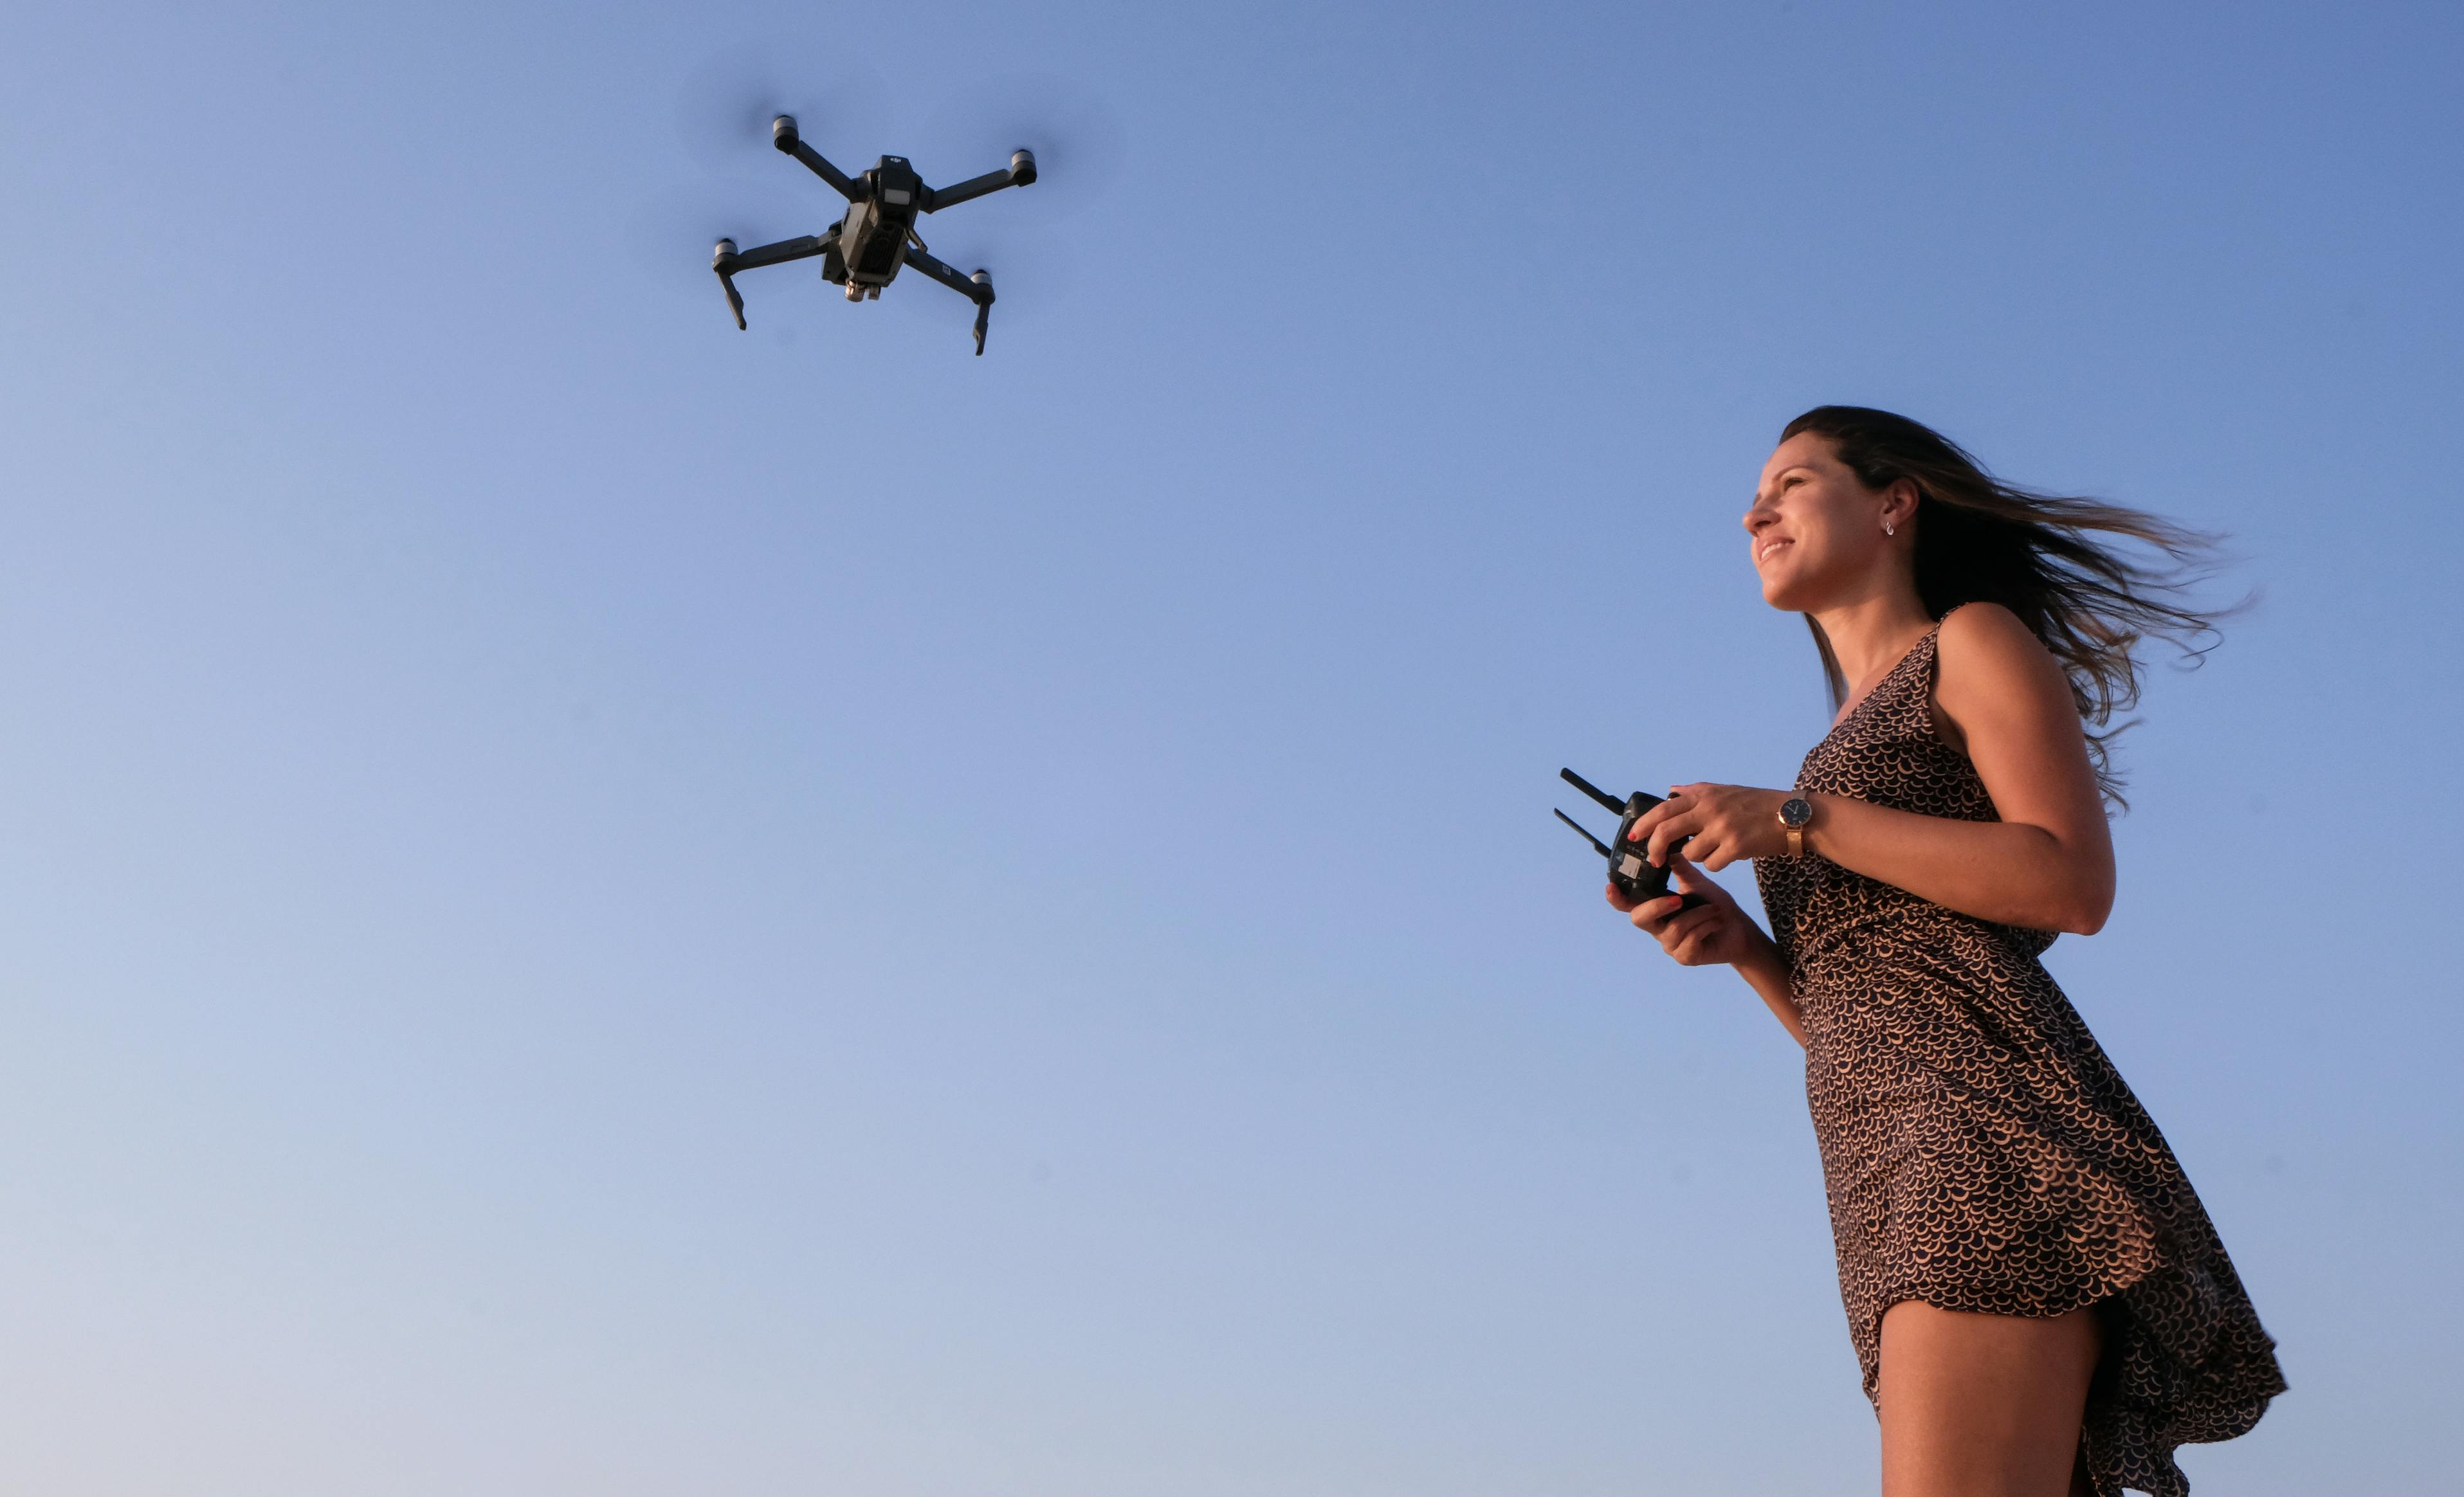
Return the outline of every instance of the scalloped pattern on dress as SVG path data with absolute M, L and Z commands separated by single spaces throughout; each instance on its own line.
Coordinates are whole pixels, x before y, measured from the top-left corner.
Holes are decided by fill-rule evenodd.
M 2161 1497 L 2187 1497 L 2189 1485 L 2172 1457 L 2179 1443 L 2228 1440 L 2248 1431 L 2285 1385 L 2267 1336 L 2211 1223 L 2163 1136 L 2038 959 L 2054 935 L 1982 921 L 1811 856 L 1757 860 L 1756 874 L 1774 938 L 1789 962 L 1808 1034 L 1806 1087 L 1824 1168 L 1841 1290 L 1868 1398 L 1876 1397 L 1881 1316 L 1893 1303 L 1915 1298 L 1952 1310 L 2046 1318 L 2097 1305 L 2107 1334 L 2082 1433 L 2083 1453 L 2099 1497 L 2133 1488 Z M 1931 712 L 1938 625 L 1806 757 L 1795 786 L 1930 816 L 1986 822 L 1999 817 L 1972 763 L 1937 735 Z

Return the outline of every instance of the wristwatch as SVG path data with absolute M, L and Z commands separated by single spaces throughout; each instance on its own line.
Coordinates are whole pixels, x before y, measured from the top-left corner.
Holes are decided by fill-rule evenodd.
M 1789 857 L 1794 858 L 1803 857 L 1805 830 L 1813 819 L 1814 808 L 1810 802 L 1799 796 L 1792 796 L 1778 808 L 1777 819 L 1787 837 Z

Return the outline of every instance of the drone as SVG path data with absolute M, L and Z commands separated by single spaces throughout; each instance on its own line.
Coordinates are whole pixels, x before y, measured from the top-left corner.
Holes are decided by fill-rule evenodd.
M 874 300 L 907 265 L 969 298 L 977 308 L 974 329 L 977 356 L 982 355 L 994 293 L 989 270 L 979 268 L 966 275 L 931 254 L 914 226 L 918 212 L 927 214 L 1009 187 L 1033 185 L 1039 174 L 1032 150 L 1015 149 L 1008 166 L 938 189 L 927 186 L 906 158 L 885 155 L 859 175 L 850 178 L 802 140 L 795 118 L 781 113 L 771 123 L 775 148 L 798 160 L 850 202 L 848 213 L 820 235 L 807 235 L 740 251 L 731 238 L 718 239 L 712 263 L 740 331 L 746 328 L 742 298 L 733 280 L 738 272 L 816 256 L 823 257 L 822 278 L 843 287 L 848 301 Z

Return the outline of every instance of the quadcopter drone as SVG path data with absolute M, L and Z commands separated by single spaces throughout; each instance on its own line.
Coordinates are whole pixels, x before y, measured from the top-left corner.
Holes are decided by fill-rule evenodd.
M 794 117 L 781 114 L 772 121 L 773 143 L 779 151 L 796 158 L 851 203 L 848 213 L 820 235 L 806 235 L 739 252 L 733 239 L 718 239 L 712 263 L 740 330 L 746 328 L 742 299 L 733 280 L 737 272 L 821 255 L 823 278 L 843 287 L 849 302 L 876 298 L 906 264 L 969 298 L 978 308 L 974 327 L 977 356 L 981 356 L 994 295 L 989 271 L 979 268 L 967 276 L 931 254 L 913 226 L 918 212 L 929 213 L 1008 187 L 1029 186 L 1038 180 L 1034 154 L 1023 147 L 1013 151 L 1010 165 L 936 190 L 927 186 L 906 158 L 886 155 L 855 178 L 845 174 L 802 140 Z

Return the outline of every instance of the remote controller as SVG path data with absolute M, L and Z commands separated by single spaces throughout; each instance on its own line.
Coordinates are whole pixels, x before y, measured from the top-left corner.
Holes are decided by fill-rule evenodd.
M 1609 878 L 1621 893 L 1637 903 L 1668 895 L 1671 870 L 1649 862 L 1641 844 L 1630 844 L 1626 839 L 1636 821 L 1664 799 L 1638 791 L 1620 802 L 1567 768 L 1561 770 L 1561 778 L 1621 818 L 1612 843 L 1603 843 L 1560 808 L 1554 814 L 1587 840 L 1609 863 Z M 1699 893 L 1683 892 L 1683 908 L 1695 908 L 1710 902 Z

